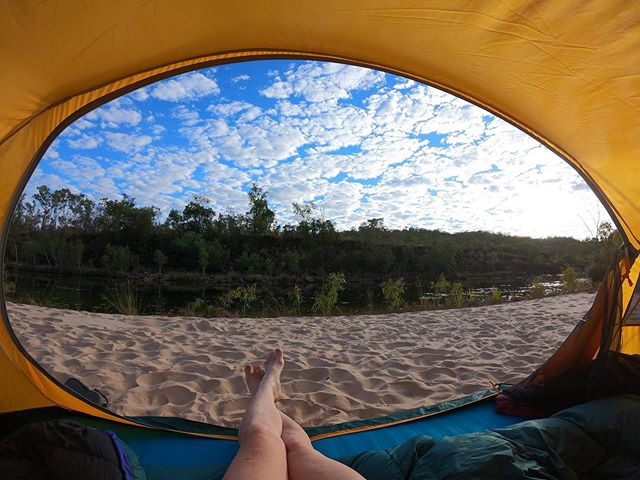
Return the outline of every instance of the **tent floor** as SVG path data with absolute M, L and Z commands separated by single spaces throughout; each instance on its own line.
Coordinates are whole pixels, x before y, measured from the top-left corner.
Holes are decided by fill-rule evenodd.
M 315 440 L 313 444 L 315 448 L 331 458 L 343 457 L 357 454 L 366 450 L 383 450 L 399 444 L 412 437 L 420 435 L 428 435 L 437 440 L 445 436 L 482 431 L 491 428 L 498 428 L 519 422 L 521 418 L 496 414 L 494 398 L 487 398 L 481 401 L 412 421 L 378 428 L 340 434 L 336 436 Z M 141 428 L 95 418 L 70 414 L 58 409 L 44 409 L 50 412 L 20 412 L 27 421 L 41 421 L 64 417 L 94 428 L 113 431 L 136 452 L 142 465 L 146 467 L 193 467 L 217 464 L 222 465 L 230 463 L 238 448 L 237 440 L 229 440 L 198 437 L 179 433 Z

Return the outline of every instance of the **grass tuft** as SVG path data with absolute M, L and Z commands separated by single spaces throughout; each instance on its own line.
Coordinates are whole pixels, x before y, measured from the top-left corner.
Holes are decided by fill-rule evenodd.
M 137 292 L 136 292 L 128 281 L 124 284 L 118 285 L 115 289 L 113 294 L 109 296 L 104 296 L 105 301 L 114 309 L 119 313 L 125 315 L 139 315 L 140 310 Z

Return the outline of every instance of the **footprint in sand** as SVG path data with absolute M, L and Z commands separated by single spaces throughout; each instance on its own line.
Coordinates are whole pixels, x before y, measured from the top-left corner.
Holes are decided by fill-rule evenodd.
M 331 369 L 330 374 L 330 380 L 335 382 L 354 381 L 358 381 L 357 377 L 349 370 L 342 368 L 339 367 Z
M 201 321 L 196 321 L 190 325 L 189 325 L 188 329 L 193 331 L 204 332 L 210 330 L 213 323 L 207 320 L 199 320 Z
M 205 394 L 219 392 L 221 385 L 221 379 L 200 379 L 196 381 L 195 390 L 200 393 Z
M 126 404 L 131 405 L 148 405 L 154 408 L 157 408 L 169 404 L 169 398 L 165 395 L 158 392 L 153 392 L 132 390 L 127 395 L 127 399 Z
M 163 347 L 161 344 L 153 340 L 143 340 L 145 341 L 141 341 L 140 348 L 140 350 L 146 353 L 153 353 L 158 351 L 162 349 Z
M 151 372 L 138 376 L 136 380 L 139 386 L 152 386 L 159 385 L 165 382 L 170 381 L 180 383 L 190 382 L 198 379 L 200 377 L 194 374 L 183 372 Z
M 247 357 L 243 351 L 231 350 L 216 350 L 215 353 L 216 357 L 223 359 L 227 361 L 231 360 L 236 361 L 244 361 Z
M 299 373 L 299 377 L 303 380 L 307 380 L 317 382 L 321 382 L 329 380 L 330 376 L 329 369 L 321 367 L 314 368 L 302 369 Z
M 114 352 L 113 355 L 113 359 L 116 361 L 124 362 L 128 361 L 133 360 L 139 357 L 139 356 L 136 352 L 126 351 L 123 351 L 119 352 Z
M 186 405 L 192 403 L 196 399 L 197 395 L 196 393 L 185 387 L 180 385 L 174 385 L 162 388 L 161 388 L 158 393 L 159 396 L 167 398 L 170 404 L 175 405 Z

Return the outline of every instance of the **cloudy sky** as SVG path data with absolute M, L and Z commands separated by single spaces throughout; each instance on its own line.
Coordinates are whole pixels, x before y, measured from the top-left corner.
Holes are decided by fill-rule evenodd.
M 538 237 L 564 235 L 582 239 L 592 235 L 597 221 L 608 218 L 582 179 L 561 159 L 507 123 L 470 104 L 435 89 L 396 76 L 352 66 L 318 62 L 262 61 L 221 66 L 173 77 L 112 101 L 75 122 L 51 146 L 29 183 L 28 191 L 41 184 L 83 192 L 94 199 L 118 197 L 125 192 L 135 197 L 139 204 L 159 206 L 165 216 L 172 207 L 180 209 L 197 194 L 210 198 L 216 211 L 246 212 L 247 193 L 252 181 L 263 187 L 280 223 L 293 223 L 291 202 L 312 202 L 341 230 L 357 226 L 368 218 L 383 217 L 387 228 L 421 227 L 449 231 L 482 230 Z

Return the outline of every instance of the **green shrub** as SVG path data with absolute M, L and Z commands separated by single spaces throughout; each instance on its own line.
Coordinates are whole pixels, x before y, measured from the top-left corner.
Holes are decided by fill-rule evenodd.
M 16 289 L 16 287 L 15 283 L 9 280 L 5 272 L 3 276 L 3 285 L 4 293 L 6 294 L 10 294 L 15 293 Z
M 11 295 L 12 293 L 16 293 L 16 284 L 11 281 L 7 279 L 5 279 L 4 284 L 4 293 L 7 295 Z
M 491 291 L 490 298 L 491 303 L 495 304 L 500 303 L 501 303 L 503 299 L 501 290 L 498 288 L 494 287 Z
M 375 296 L 374 291 L 370 289 L 366 291 L 367 305 L 368 311 L 371 312 L 374 310 L 375 303 L 374 300 Z
M 397 309 L 403 306 L 404 304 L 405 283 L 403 277 L 396 280 L 389 279 L 386 281 L 379 284 L 386 304 L 392 309 Z
M 439 304 L 443 298 L 446 298 L 449 293 L 451 289 L 451 284 L 446 278 L 445 274 L 441 273 L 437 281 L 433 286 L 434 292 L 436 295 L 436 303 Z
M 434 300 L 428 296 L 426 295 L 422 295 L 424 296 L 419 297 L 420 307 L 424 309 L 430 309 L 434 307 L 434 306 L 437 302 L 434 303 Z
M 451 283 L 449 292 L 447 298 L 447 305 L 452 307 L 456 307 L 458 308 L 462 306 L 464 302 L 464 290 L 462 284 L 458 282 Z
M 298 314 L 300 314 L 303 301 L 303 293 L 301 288 L 296 284 L 291 290 L 288 295 L 292 311 Z
M 193 301 L 187 304 L 187 306 L 181 310 L 181 314 L 186 316 L 199 317 L 212 317 L 217 315 L 217 310 L 214 306 L 207 304 L 203 298 L 198 298 Z
M 327 279 L 323 285 L 320 292 L 316 296 L 311 310 L 315 313 L 319 313 L 323 315 L 330 315 L 337 304 L 340 292 L 343 291 L 346 285 L 346 279 L 344 273 L 330 273 Z
M 30 305 L 48 307 L 55 307 L 55 305 L 51 305 L 46 301 L 48 300 L 42 297 L 43 296 L 36 297 L 32 295 L 28 295 L 24 296 L 20 295 L 18 299 L 14 300 L 18 303 L 26 304 Z
M 219 300 L 224 308 L 227 309 L 235 303 L 239 303 L 241 310 L 241 314 L 244 316 L 246 312 L 257 298 L 256 292 L 257 288 L 256 283 L 248 286 L 241 286 L 228 292 L 221 296 Z
M 531 280 L 530 287 L 530 296 L 533 298 L 540 298 L 544 297 L 545 293 L 545 289 L 543 283 L 545 279 L 541 276 L 536 276 Z
M 443 303 L 449 307 L 460 307 L 464 304 L 465 296 L 463 285 L 459 282 L 451 282 L 447 280 L 445 274 L 441 273 L 437 281 L 433 286 L 433 288 L 435 295 L 435 301 L 438 305 Z
M 468 288 L 465 293 L 465 305 L 470 306 L 475 306 L 480 304 L 480 299 L 476 292 L 471 288 Z
M 16 289 L 16 287 L 15 283 L 8 280 L 7 279 L 4 283 L 4 293 L 6 294 L 10 294 L 15 293 Z
M 562 273 L 563 288 L 565 292 L 572 293 L 577 290 L 577 273 L 571 266 L 567 266 Z
M 256 295 L 257 285 L 253 283 L 252 285 L 239 287 L 237 290 L 238 292 L 238 299 L 242 306 L 242 315 L 244 315 L 254 301 L 257 300 L 257 293 Z

